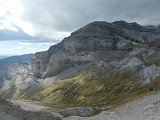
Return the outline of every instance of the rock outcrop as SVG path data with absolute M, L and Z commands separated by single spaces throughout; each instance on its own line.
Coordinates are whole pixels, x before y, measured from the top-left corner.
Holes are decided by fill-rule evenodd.
M 95 113 L 94 112 L 93 108 L 89 107 L 77 107 L 75 108 L 71 108 L 65 109 L 58 111 L 65 117 L 72 116 L 76 116 L 87 117 L 91 116 Z

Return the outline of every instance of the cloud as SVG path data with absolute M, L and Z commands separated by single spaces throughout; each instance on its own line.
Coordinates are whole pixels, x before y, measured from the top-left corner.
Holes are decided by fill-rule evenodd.
M 68 35 L 72 32 L 76 30 L 93 21 L 99 20 L 111 22 L 119 20 L 124 20 L 130 22 L 137 22 L 143 25 L 155 25 L 160 24 L 160 18 L 159 13 L 160 9 L 159 4 L 160 6 L 160 0 L 0 0 L 0 54 L 6 54 L 11 52 L 9 51 L 16 51 L 15 54 L 19 54 L 38 51 L 46 50 L 53 44 L 58 42 Z M 1 40 L 17 39 L 21 39 L 19 38 L 23 38 L 23 40 L 16 42 L 8 41 L 7 43 Z M 24 38 L 28 38 L 27 34 L 32 35 L 42 39 L 35 39 L 33 38 L 24 40 Z M 19 26 L 18 30 L 15 26 Z M 8 46 L 8 48 L 5 47 Z
M 22 29 L 18 27 L 13 25 L 12 28 L 13 26 L 12 30 L 10 30 L 3 28 L 3 25 L 1 30 L 0 28 L 0 41 L 9 40 L 14 40 L 23 39 L 21 40 L 26 39 L 32 39 L 34 38 L 25 33 Z
M 51 42 L 53 43 L 43 42 L 40 43 L 38 42 L 33 43 L 29 42 L 25 42 L 17 40 L 9 40 L 5 41 L 0 41 L 0 57 L 1 55 L 5 56 L 18 55 L 33 53 L 37 52 L 42 51 L 48 50 L 50 46 L 54 45 L 56 43 Z
M 34 29 L 36 29 L 36 34 L 52 34 L 55 32 L 71 32 L 83 26 L 88 23 L 96 20 L 109 21 L 109 22 L 119 20 L 125 20 L 131 22 L 135 21 L 141 24 L 159 24 L 160 22 L 160 18 L 159 13 L 160 9 L 159 4 L 160 6 L 160 0 L 78 0 L 80 1 L 74 0 L 19 0 L 24 6 L 24 10 L 23 19 L 28 22 L 32 23 Z
M 7 21 L 7 23 L 4 23 L 5 25 L 13 23 L 23 29 L 26 33 L 44 38 L 62 39 L 67 36 L 72 32 L 89 23 L 96 20 L 106 21 L 111 22 L 119 20 L 124 20 L 130 22 L 137 22 L 144 25 L 151 25 L 160 24 L 160 18 L 159 13 L 160 9 L 159 4 L 160 6 L 160 0 L 13 0 L 13 2 L 10 0 L 0 0 L 0 6 L 2 6 L 2 11 L 0 8 L 0 18 L 6 18 L 2 21 Z

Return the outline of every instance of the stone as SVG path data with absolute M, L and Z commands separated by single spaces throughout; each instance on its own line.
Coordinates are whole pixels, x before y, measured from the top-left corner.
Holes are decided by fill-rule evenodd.
M 59 111 L 64 117 L 73 116 L 87 117 L 92 116 L 94 112 L 93 108 L 91 107 L 77 107 L 73 108 L 70 108 Z

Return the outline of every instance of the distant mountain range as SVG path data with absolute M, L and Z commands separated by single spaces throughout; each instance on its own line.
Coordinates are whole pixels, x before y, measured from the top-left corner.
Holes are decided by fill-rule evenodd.
M 9 57 L 5 56 L 0 56 L 0 67 L 3 66 L 11 64 L 15 64 L 16 63 L 21 64 L 25 62 L 26 61 L 30 61 L 34 54 L 27 54 L 25 55 L 13 56 Z
M 9 56 L 0 56 L 0 59 L 7 58 Z

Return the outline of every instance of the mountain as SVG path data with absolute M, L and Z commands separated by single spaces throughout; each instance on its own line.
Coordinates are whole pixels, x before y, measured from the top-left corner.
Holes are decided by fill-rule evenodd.
M 9 56 L 0 56 L 0 59 L 7 58 Z
M 147 52 L 155 52 L 155 50 L 158 46 L 160 35 L 159 37 L 160 31 L 157 29 L 149 29 L 145 27 L 139 25 L 135 23 L 127 23 L 123 21 L 118 21 L 120 22 L 109 23 L 105 22 L 94 22 L 89 24 L 82 28 L 77 31 L 73 32 L 68 38 L 66 38 L 60 43 L 51 47 L 48 51 L 37 53 L 35 55 L 34 64 L 35 66 L 39 66 L 40 69 L 35 69 L 34 72 L 38 77 L 45 78 L 50 77 L 56 75 L 61 72 L 69 68 L 71 68 L 77 66 L 82 66 L 89 63 L 94 62 L 94 63 L 100 60 L 102 61 L 109 62 L 119 59 L 123 59 L 124 55 L 128 56 L 131 52 L 138 52 L 137 49 L 141 52 L 145 52 L 146 50 L 146 61 L 147 63 L 147 57 L 148 59 Z M 126 25 L 121 25 L 121 22 L 124 24 L 125 23 Z M 142 53 L 138 53 L 136 54 L 140 54 Z M 136 26 L 141 26 L 139 27 Z M 136 30 L 138 29 L 139 31 Z M 134 57 L 136 56 L 131 56 Z
M 37 101 L 50 106 L 66 108 L 76 106 L 90 106 L 99 110 L 104 109 L 104 106 L 113 106 L 121 104 L 134 98 L 145 94 L 151 91 L 160 89 L 160 83 L 159 85 L 160 75 L 160 31 L 159 27 L 151 27 L 139 25 L 138 23 L 128 23 L 124 21 L 118 21 L 111 23 L 103 21 L 94 21 L 74 32 L 68 37 L 63 39 L 62 42 L 52 46 L 46 51 L 36 53 L 31 61 L 15 66 L 10 66 L 5 74 L 7 74 L 7 78 L 1 85 L 1 89 L 0 91 L 1 95 L 7 98 L 20 99 L 27 99 Z
M 30 61 L 34 54 L 24 54 L 26 55 L 13 56 L 1 59 L 0 60 L 0 67 L 3 66 L 11 64 L 18 63 L 20 64 L 25 62 L 26 61 Z

